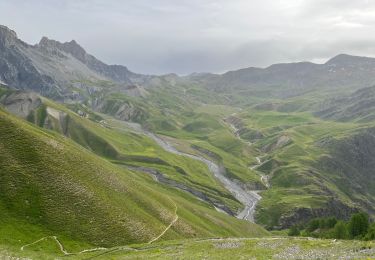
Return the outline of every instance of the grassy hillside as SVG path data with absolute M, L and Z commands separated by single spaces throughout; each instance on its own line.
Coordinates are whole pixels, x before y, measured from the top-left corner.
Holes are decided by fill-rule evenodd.
M 191 193 L 197 193 L 202 194 L 207 197 L 210 202 L 217 204 L 223 205 L 234 215 L 242 206 L 216 179 L 209 171 L 206 165 L 193 159 L 168 153 L 152 140 L 148 137 L 133 131 L 125 124 L 121 120 L 116 120 L 110 116 L 94 113 L 86 107 L 82 105 L 67 106 L 71 109 L 41 97 L 41 104 L 26 116 L 27 120 L 42 127 L 53 130 L 73 140 L 77 143 L 98 155 L 104 157 L 117 164 L 127 167 L 146 167 L 160 172 L 169 180 L 175 181 L 177 185 L 183 185 L 187 187 Z M 21 97 L 27 100 L 28 95 Z
M 262 186 L 260 179 L 254 172 L 248 170 L 249 162 L 255 161 L 254 151 L 245 144 L 237 139 L 223 122 L 224 118 L 238 109 L 230 106 L 221 105 L 226 103 L 226 98 L 208 91 L 196 85 L 189 83 L 185 83 L 172 84 L 167 82 L 150 89 L 148 95 L 144 97 L 131 97 L 117 93 L 104 94 L 101 101 L 103 105 L 97 107 L 93 107 L 93 109 L 121 120 L 127 120 L 141 123 L 146 128 L 153 132 L 168 136 L 182 141 L 187 146 L 198 148 L 200 147 L 210 152 L 219 154 L 217 161 L 222 164 L 227 170 L 229 177 L 239 180 L 246 185 L 251 186 Z M 140 110 L 144 116 L 141 121 L 137 116 Z M 191 150 L 189 151 L 195 153 L 196 151 Z M 132 106 L 128 106 L 129 102 Z
M 45 128 L 53 130 L 70 138 L 82 146 L 101 156 L 105 157 L 118 164 L 126 166 L 142 166 L 158 170 L 169 179 L 185 185 L 194 192 L 202 193 L 217 204 L 223 204 L 232 214 L 236 214 L 242 207 L 238 202 L 207 169 L 206 165 L 186 157 L 174 155 L 165 151 L 149 138 L 133 131 L 120 120 L 116 120 L 111 116 L 92 112 L 87 106 L 78 104 L 65 106 L 58 104 L 42 97 L 40 106 L 30 111 L 26 117 L 28 121 Z M 225 167 L 228 177 L 238 180 L 245 185 L 251 187 L 261 187 L 262 185 L 259 177 L 248 169 L 249 161 L 255 160 L 251 148 L 233 136 L 231 132 L 223 122 L 223 117 L 235 109 L 223 106 L 216 107 L 223 112 L 218 114 L 218 109 L 212 106 L 204 106 L 192 111 L 190 116 L 182 116 L 178 119 L 180 127 L 176 125 L 172 130 L 161 126 L 157 131 L 162 134 L 176 137 L 179 142 L 190 148 L 188 152 L 207 156 L 208 153 L 217 155 L 213 159 Z M 22 98 L 27 101 L 28 95 L 11 99 L 19 100 Z M 118 95 L 116 99 L 125 101 L 124 96 Z M 166 103 L 166 107 L 174 106 L 174 102 Z M 155 108 L 153 112 L 156 118 L 159 110 Z M 187 110 L 192 108 L 185 106 L 181 109 Z M 150 122 L 146 121 L 146 127 Z
M 221 98 L 221 94 L 212 93 L 211 101 L 202 89 L 200 99 L 194 100 L 194 92 L 188 92 L 195 87 L 177 85 L 172 89 L 165 86 L 168 90 L 161 88 L 142 101 L 150 105 L 153 115 L 142 123 L 151 130 L 167 136 L 183 151 L 211 158 L 225 166 L 228 177 L 237 180 L 250 189 L 265 189 L 264 177 L 269 179 L 270 188 L 261 194 L 263 198 L 257 208 L 257 221 L 270 228 L 288 227 L 294 223 L 322 215 L 335 215 L 341 218 L 346 218 L 354 211 L 361 208 L 372 214 L 373 205 L 372 196 L 373 183 L 370 166 L 360 169 L 345 166 L 347 160 L 356 162 L 355 154 L 347 159 L 341 151 L 351 149 L 343 144 L 359 141 L 350 141 L 359 131 L 372 126 L 371 121 L 366 113 L 371 113 L 371 109 L 364 111 L 355 108 L 362 108 L 360 98 L 366 98 L 367 103 L 371 101 L 372 95 L 366 95 L 372 88 L 357 92 L 350 97 L 355 105 L 340 106 L 348 98 L 335 102 L 329 101 L 326 106 L 334 105 L 335 113 L 339 115 L 351 113 L 353 120 L 348 119 L 344 122 L 325 121 L 314 116 L 314 111 L 322 110 L 322 99 L 332 96 L 330 91 L 312 91 L 302 96 L 285 99 L 251 98 L 241 104 L 243 110 L 229 105 Z M 363 115 L 369 120 L 359 120 L 355 113 Z M 236 132 L 230 127 L 231 122 L 240 131 Z M 261 165 L 257 165 L 257 156 L 261 161 Z
M 265 231 L 256 225 L 227 216 L 214 210 L 211 206 L 196 199 L 188 194 L 156 183 L 149 176 L 121 168 L 96 155 L 58 134 L 35 127 L 0 110 L 0 171 L 2 175 L 0 183 L 1 230 L 0 243 L 17 247 L 37 240 L 41 237 L 55 235 L 71 250 L 78 250 L 82 246 L 93 245 L 110 246 L 149 241 L 156 237 L 175 219 L 177 210 L 178 219 L 160 239 L 211 236 L 242 236 L 267 235 Z M 47 246 L 44 250 L 50 250 L 52 246 Z
M 237 123 L 241 129 L 240 133 L 241 137 L 253 143 L 253 147 L 259 151 L 262 164 L 255 169 L 260 173 L 268 176 L 271 188 L 261 193 L 262 198 L 257 209 L 257 221 L 271 228 L 287 227 L 293 223 L 304 222 L 315 216 L 326 216 L 335 215 L 340 218 L 348 218 L 352 212 L 360 208 L 372 214 L 374 204 L 372 191 L 375 183 L 371 174 L 374 161 L 371 156 L 373 139 L 371 128 L 371 124 L 360 124 L 353 122 L 343 122 L 324 121 L 307 112 L 283 112 L 277 111 L 280 107 L 257 106 L 237 114 Z M 250 135 L 249 131 L 257 131 L 257 134 Z
M 321 93 L 310 93 L 302 97 L 279 100 L 252 100 L 254 106 L 241 108 L 225 105 L 219 96 L 214 96 L 211 104 L 202 103 L 208 100 L 206 94 L 202 93 L 201 100 L 194 100 L 196 86 L 178 86 L 172 88 L 150 90 L 147 97 L 131 97 L 113 94 L 105 97 L 115 100 L 111 109 L 102 111 L 111 115 L 92 112 L 88 105 L 77 104 L 66 107 L 44 99 L 41 107 L 34 111 L 27 119 L 40 126 L 54 130 L 70 138 L 85 148 L 117 165 L 124 170 L 142 168 L 136 174 L 146 179 L 145 169 L 159 172 L 166 180 L 167 186 L 174 186 L 186 196 L 190 196 L 204 198 L 206 207 L 213 209 L 212 205 L 223 205 L 234 215 L 242 206 L 212 175 L 204 164 L 189 158 L 168 153 L 148 137 L 135 132 L 120 120 L 114 118 L 124 119 L 117 113 L 123 105 L 131 104 L 137 109 L 129 111 L 143 111 L 146 116 L 141 120 L 144 127 L 159 134 L 184 152 L 199 155 L 215 161 L 224 166 L 228 177 L 237 181 L 244 187 L 261 190 L 262 199 L 257 207 L 256 221 L 269 228 L 285 228 L 299 222 L 305 222 L 314 217 L 334 215 L 340 218 L 346 218 L 353 212 L 361 208 L 372 214 L 373 202 L 372 198 L 373 182 L 371 172 L 372 161 L 363 167 L 361 160 L 356 166 L 356 153 L 346 155 L 345 151 L 352 147 L 365 152 L 371 148 L 357 144 L 363 142 L 372 143 L 371 132 L 363 138 L 354 138 L 372 127 L 372 123 L 351 121 L 344 122 L 326 121 L 314 116 L 313 111 L 319 108 L 318 98 L 323 97 Z M 347 161 L 351 162 L 356 167 L 345 167 Z M 59 116 L 52 116 L 58 110 Z

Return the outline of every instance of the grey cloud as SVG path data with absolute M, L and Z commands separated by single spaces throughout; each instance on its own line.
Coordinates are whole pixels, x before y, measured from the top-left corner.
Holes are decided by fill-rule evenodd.
M 139 0 L 135 1 L 127 0 L 36 0 L 32 1 L 12 0 L 1 0 L 0 5 L 2 23 L 17 31 L 20 37 L 31 43 L 37 42 L 43 35 L 62 41 L 76 40 L 89 52 L 108 63 L 124 64 L 134 71 L 146 73 L 164 73 L 175 72 L 183 74 L 194 72 L 218 72 L 250 66 L 266 66 L 276 62 L 283 62 L 305 60 L 325 60 L 339 53 L 375 56 L 375 35 L 371 32 L 375 22 L 375 2 L 363 0 L 354 1 L 342 0 L 291 0 L 285 1 L 263 0 L 189 0 Z

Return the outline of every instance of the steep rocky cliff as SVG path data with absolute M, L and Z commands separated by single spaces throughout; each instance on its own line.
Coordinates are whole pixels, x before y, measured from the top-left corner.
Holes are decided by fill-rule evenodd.
M 26 43 L 18 39 L 15 32 L 4 26 L 0 26 L 0 81 L 11 87 L 26 90 L 31 90 L 41 94 L 55 99 L 64 101 L 73 99 L 78 100 L 82 100 L 97 92 L 103 91 L 107 92 L 114 88 L 118 91 L 126 93 L 130 95 L 145 95 L 145 90 L 142 90 L 142 84 L 146 84 L 152 77 L 131 72 L 125 66 L 117 65 L 107 65 L 86 52 L 75 40 L 63 43 L 43 37 L 39 43 L 33 46 Z
M 0 26 L 0 81 L 1 81 L 10 86 L 22 89 L 34 90 L 44 95 L 55 96 L 61 95 L 61 90 L 54 79 L 47 75 L 41 73 L 33 63 L 33 61 L 22 51 L 31 47 L 17 38 L 16 33 L 4 26 Z

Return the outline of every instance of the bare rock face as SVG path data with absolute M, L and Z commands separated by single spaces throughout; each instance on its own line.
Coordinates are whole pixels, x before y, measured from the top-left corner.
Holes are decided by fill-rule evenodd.
M 78 44 L 74 39 L 69 42 L 63 43 L 43 37 L 37 46 L 40 50 L 55 54 L 61 57 L 61 56 L 69 54 L 70 55 L 77 60 L 88 69 L 97 74 L 98 78 L 102 78 L 127 85 L 131 85 L 138 82 L 138 81 L 143 82 L 143 78 L 148 78 L 145 76 L 131 72 L 125 66 L 119 65 L 108 65 L 99 60 L 92 55 L 88 54 L 83 47 Z
M 1 25 L 0 26 L 0 45 L 5 46 L 11 46 L 15 44 L 17 40 L 17 33 L 12 30 L 11 30 L 5 26 Z
M 14 92 L 7 96 L 4 96 L 1 100 L 0 98 L 0 102 L 5 108 L 5 109 L 14 114 L 22 118 L 27 118 L 28 115 L 42 104 L 42 102 L 40 98 L 37 94 L 33 93 L 21 92 Z
M 0 26 L 0 81 L 13 88 L 18 89 L 32 91 L 51 98 L 62 101 L 69 100 L 77 98 L 82 100 L 82 96 L 76 97 L 76 94 L 71 86 L 78 82 L 85 86 L 83 93 L 87 90 L 99 88 L 108 92 L 108 85 L 116 88 L 119 92 L 123 91 L 127 94 L 132 95 L 144 96 L 148 93 L 140 86 L 145 86 L 152 77 L 131 72 L 125 66 L 117 65 L 108 65 L 89 54 L 74 40 L 63 43 L 43 37 L 37 45 L 30 45 L 18 39 L 15 32 L 4 26 Z
M 17 38 L 16 33 L 4 26 L 0 26 L 0 80 L 9 86 L 22 89 L 35 91 L 44 95 L 53 96 L 57 94 L 58 87 L 52 78 L 49 77 L 40 73 L 33 64 L 32 60 L 28 56 L 24 54 L 23 50 L 29 46 Z
M 38 119 L 43 121 L 38 122 L 39 126 L 50 129 L 58 130 L 65 135 L 67 131 L 67 124 L 68 114 L 62 111 L 55 109 L 51 107 L 44 106 L 42 107 L 43 104 L 40 96 L 35 93 L 29 92 L 20 91 L 16 91 L 11 93 L 0 98 L 0 103 L 6 110 L 15 115 L 22 118 L 27 119 L 35 124 L 35 117 L 37 109 L 41 107 L 45 112 L 45 117 Z
M 49 107 L 47 107 L 46 110 L 47 116 L 44 123 L 43 127 L 48 129 L 61 131 L 62 134 L 67 135 L 68 121 L 68 114 L 62 111 Z

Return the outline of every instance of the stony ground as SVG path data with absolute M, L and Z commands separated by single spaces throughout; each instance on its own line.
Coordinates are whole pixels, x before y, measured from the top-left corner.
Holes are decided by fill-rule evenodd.
M 55 252 L 44 253 L 42 248 L 30 248 L 24 251 L 12 252 L 9 250 L 0 250 L 0 259 L 289 259 L 375 259 L 375 241 L 354 241 L 326 240 L 306 238 L 270 237 L 268 238 L 249 238 L 217 239 L 189 240 L 162 242 L 153 244 L 133 245 L 112 248 L 101 252 L 89 252 L 86 254 L 81 254 L 65 256 L 56 248 Z

